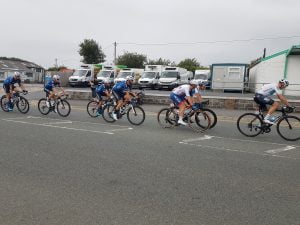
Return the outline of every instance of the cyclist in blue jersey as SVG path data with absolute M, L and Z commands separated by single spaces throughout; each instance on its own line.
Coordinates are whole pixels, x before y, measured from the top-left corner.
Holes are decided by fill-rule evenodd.
M 5 91 L 8 104 L 8 111 L 12 111 L 13 106 L 11 100 L 13 93 L 16 89 L 15 84 L 17 83 L 23 92 L 27 92 L 26 91 L 22 83 L 21 82 L 21 76 L 20 72 L 16 72 L 15 71 L 14 76 L 8 77 L 4 80 L 3 87 Z
M 103 97 L 109 97 L 111 96 L 109 88 L 110 88 L 110 84 L 109 80 L 103 80 L 105 81 L 101 84 L 98 84 L 95 90 L 95 92 L 99 101 L 98 108 L 96 115 L 98 116 L 102 113 Z
M 116 83 L 112 89 L 112 93 L 114 97 L 115 97 L 117 101 L 117 105 L 114 112 L 112 114 L 113 119 L 116 120 L 117 120 L 117 114 L 119 110 L 126 102 L 130 101 L 130 94 L 134 96 L 136 95 L 130 91 L 130 89 L 134 79 L 132 76 L 127 76 L 125 81 L 121 81 Z
M 50 107 L 51 105 L 51 100 L 56 98 L 58 95 L 58 91 L 61 91 L 63 95 L 64 94 L 66 93 L 64 91 L 60 84 L 60 79 L 59 75 L 53 75 L 52 79 L 46 84 L 44 88 L 44 92 L 46 93 L 47 103 L 46 101 L 47 107 Z

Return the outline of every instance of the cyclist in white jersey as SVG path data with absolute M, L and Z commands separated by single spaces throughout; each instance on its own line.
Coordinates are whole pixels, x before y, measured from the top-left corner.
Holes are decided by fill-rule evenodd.
M 282 79 L 278 82 L 278 84 L 273 83 L 264 85 L 260 90 L 256 92 L 254 99 L 255 102 L 264 108 L 266 108 L 266 105 L 271 105 L 270 109 L 269 109 L 267 114 L 264 119 L 264 122 L 270 124 L 274 124 L 274 122 L 271 118 L 271 114 L 278 108 L 279 104 L 279 102 L 275 102 L 274 100 L 270 98 L 272 95 L 276 94 L 279 100 L 289 107 L 289 104 L 286 98 L 282 95 L 280 90 L 286 88 L 289 84 L 288 80 Z
M 179 107 L 179 118 L 178 123 L 182 125 L 187 125 L 183 120 L 184 111 L 188 108 L 186 107 L 192 106 L 194 102 L 192 97 L 192 92 L 194 89 L 196 93 L 198 93 L 197 86 L 198 86 L 198 82 L 194 80 L 193 80 L 189 83 L 191 84 L 185 84 L 177 87 L 173 89 L 170 95 L 170 99 L 172 100 L 175 105 Z

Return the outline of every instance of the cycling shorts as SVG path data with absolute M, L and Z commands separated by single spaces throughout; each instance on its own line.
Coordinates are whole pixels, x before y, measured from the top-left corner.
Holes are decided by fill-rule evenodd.
M 180 95 L 177 95 L 173 93 L 171 93 L 170 96 L 170 98 L 172 101 L 176 106 L 180 106 L 181 104 L 185 102 L 185 97 Z

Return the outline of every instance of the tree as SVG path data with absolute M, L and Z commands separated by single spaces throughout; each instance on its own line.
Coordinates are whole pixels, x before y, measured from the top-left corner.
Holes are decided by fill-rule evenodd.
M 83 58 L 82 62 L 88 64 L 95 64 L 104 62 L 106 57 L 98 43 L 95 40 L 91 39 L 84 39 L 84 41 L 83 42 L 79 44 L 80 50 L 79 48 L 79 53 Z
M 150 65 L 164 65 L 166 66 L 171 65 L 171 61 L 167 59 L 164 59 L 160 58 L 156 60 L 149 60 L 148 63 Z
M 188 71 L 192 71 L 194 73 L 196 69 L 200 67 L 200 63 L 194 58 L 190 59 L 192 58 L 187 58 L 183 60 L 177 65 L 180 67 L 187 69 Z
M 125 65 L 129 68 L 144 68 L 145 64 L 147 63 L 147 59 L 146 55 L 135 53 L 126 52 L 122 55 L 117 57 L 117 64 L 120 65 Z
M 67 69 L 67 67 L 62 65 L 63 66 L 55 67 L 57 66 L 50 67 L 46 70 L 48 71 L 59 71 L 63 69 Z

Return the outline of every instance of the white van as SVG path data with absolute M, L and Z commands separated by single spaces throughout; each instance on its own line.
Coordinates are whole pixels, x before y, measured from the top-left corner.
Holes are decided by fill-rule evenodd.
M 204 70 L 197 70 L 195 71 L 194 80 L 197 80 L 199 82 L 205 83 L 206 87 L 210 87 L 211 73 L 211 71 L 207 69 L 206 70 L 202 69 Z
M 138 86 L 138 80 L 139 80 L 141 76 L 144 71 L 144 69 L 130 68 L 125 68 L 121 70 L 118 75 L 115 79 L 114 81 L 115 83 L 120 81 L 124 81 L 128 75 L 134 77 L 134 81 L 132 86 L 133 88 L 137 88 Z
M 102 68 L 97 75 L 97 80 L 100 82 L 109 81 L 110 83 L 114 83 L 115 76 L 116 72 L 116 67 L 114 66 L 103 66 Z
M 142 75 L 140 79 L 138 81 L 139 89 L 146 88 L 156 89 L 158 87 L 158 83 L 162 70 L 166 67 L 162 65 L 146 65 L 145 70 Z
M 76 69 L 72 75 L 72 76 L 69 77 L 69 85 L 73 87 L 76 86 L 88 86 L 90 81 L 93 79 L 92 74 L 94 74 L 94 65 L 84 64 L 86 65 L 81 65 L 80 68 Z
M 193 77 L 193 76 L 192 72 L 186 70 L 186 69 L 178 67 L 165 67 L 161 74 L 161 75 L 158 82 L 158 88 L 161 89 L 166 89 L 171 90 L 176 87 L 183 84 L 189 83 L 189 79 L 190 81 Z

